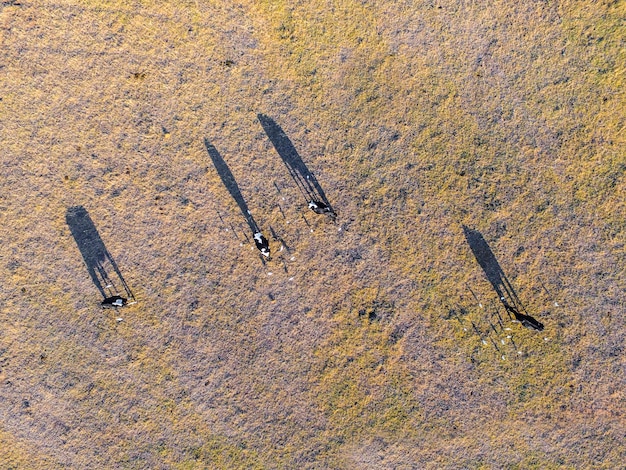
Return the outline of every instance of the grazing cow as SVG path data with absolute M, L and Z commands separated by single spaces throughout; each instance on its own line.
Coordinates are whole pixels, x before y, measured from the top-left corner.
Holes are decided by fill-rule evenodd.
M 311 200 L 308 204 L 308 208 L 312 210 L 314 212 L 318 214 L 327 214 L 334 215 L 333 211 L 328 205 L 323 202 L 314 200 Z
M 105 308 L 114 308 L 121 307 L 127 304 L 127 299 L 122 297 L 118 295 L 116 295 L 104 299 L 101 303 L 102 307 Z
M 253 236 L 256 246 L 263 256 L 269 258 L 270 254 L 269 243 L 267 239 L 263 236 L 261 232 L 256 232 Z
M 517 321 L 519 321 L 523 326 L 540 331 L 544 330 L 544 325 L 532 317 L 521 313 L 513 307 L 505 303 L 504 306 L 506 310 L 514 315 Z

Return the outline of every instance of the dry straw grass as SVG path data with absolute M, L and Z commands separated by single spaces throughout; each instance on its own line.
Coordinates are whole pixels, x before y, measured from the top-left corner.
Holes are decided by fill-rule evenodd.
M 401 1 L 219 1 L 21 0 L 0 3 L 0 160 L 2 167 L 0 202 L 0 468 L 31 468 L 619 468 L 626 459 L 624 440 L 625 145 L 625 1 Z M 139 303 L 116 312 L 104 311 L 64 218 L 67 207 L 84 205 Z M 463 237 L 462 224 L 483 234 L 528 311 L 547 326 L 543 333 L 528 331 L 504 318 L 505 332 L 488 325 L 497 299 Z M 256 117 L 265 113 L 281 126 L 340 214 L 336 224 L 310 213 Z M 202 143 L 207 137 L 228 163 L 257 222 L 269 236 L 270 225 L 290 249 L 272 240 L 273 260 L 264 265 L 246 236 L 246 222 L 220 180 Z

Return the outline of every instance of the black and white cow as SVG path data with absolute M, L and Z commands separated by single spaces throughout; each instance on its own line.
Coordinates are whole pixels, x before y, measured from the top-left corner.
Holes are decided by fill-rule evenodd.
M 116 295 L 104 299 L 101 303 L 102 308 L 115 308 L 124 306 L 127 304 L 128 300 L 118 295 Z
M 269 242 L 263 235 L 261 232 L 256 232 L 253 236 L 254 241 L 256 246 L 263 256 L 269 259 L 270 253 Z
M 314 212 L 318 214 L 325 214 L 334 215 L 334 213 L 330 207 L 328 205 L 323 202 L 315 200 L 311 200 L 308 204 L 308 208 Z

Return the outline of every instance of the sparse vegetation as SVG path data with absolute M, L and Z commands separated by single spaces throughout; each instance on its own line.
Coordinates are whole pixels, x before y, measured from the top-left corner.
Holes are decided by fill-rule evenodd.
M 560 2 L 468 1 L 240 1 L 66 0 L 35 2 L 0 2 L 0 162 L 3 176 L 0 186 L 0 468 L 147 468 L 451 468 L 621 469 L 624 461 L 624 321 L 626 280 L 625 1 L 573 0 Z M 112 312 L 100 309 L 100 298 L 65 221 L 66 210 L 84 205 L 139 303 Z M 502 328 L 493 315 L 498 299 L 463 236 L 463 224 L 482 234 L 529 313 L 545 325 L 544 332 L 529 331 L 503 315 Z M 338 213 L 336 221 L 311 213 L 259 121 L 259 113 L 280 125 Z M 222 154 L 260 228 L 269 236 L 269 226 L 286 246 L 271 238 L 272 261 L 261 263 L 245 220 L 217 174 L 203 143 L 206 137 Z

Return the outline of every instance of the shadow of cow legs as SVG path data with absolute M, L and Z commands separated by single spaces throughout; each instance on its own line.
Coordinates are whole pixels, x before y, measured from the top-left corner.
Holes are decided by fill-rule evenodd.
M 86 209 L 82 206 L 75 206 L 67 209 L 66 216 L 66 222 L 83 258 L 92 281 L 102 295 L 104 299 L 121 294 L 134 300 L 134 296 L 123 277 L 115 261 L 107 249 Z M 117 278 L 121 287 L 116 286 L 113 278 Z
M 245 200 L 233 175 L 230 169 L 221 155 L 215 147 L 205 137 L 204 141 L 207 151 L 224 185 L 233 199 L 234 199 L 253 233 L 259 232 L 258 226 L 253 218 Z
M 291 141 L 280 126 L 271 118 L 262 114 L 258 114 L 257 117 L 268 137 L 287 168 L 290 175 L 305 198 L 309 207 L 319 213 L 327 213 L 333 216 L 335 213 L 321 186 L 304 162 Z M 310 203 L 314 203 L 314 207 L 324 209 L 319 212 L 312 207 Z
M 257 248 L 265 258 L 269 258 L 270 254 L 269 244 L 267 240 L 263 235 L 252 215 L 233 175 L 230 169 L 221 155 L 215 147 L 205 137 L 204 143 L 208 153 L 224 185 L 233 199 L 234 199 L 252 232 L 252 237 Z
M 524 307 L 489 246 L 480 232 L 463 226 L 464 235 L 476 259 L 506 310 L 525 326 L 539 330 L 543 330 L 543 325 L 532 317 L 519 311 L 525 311 Z

